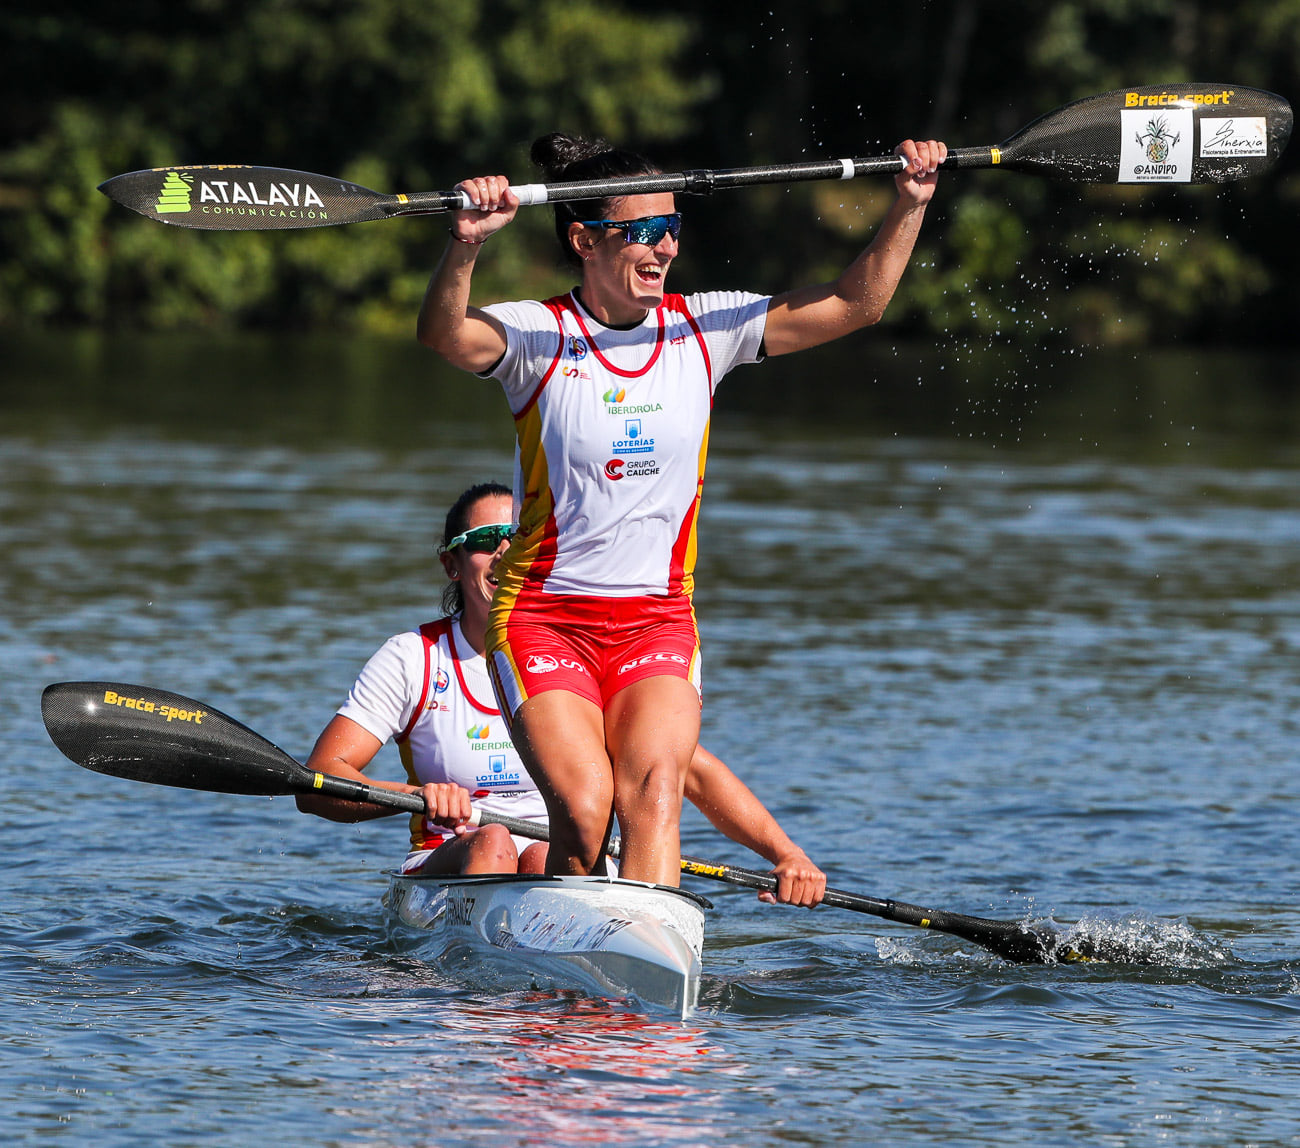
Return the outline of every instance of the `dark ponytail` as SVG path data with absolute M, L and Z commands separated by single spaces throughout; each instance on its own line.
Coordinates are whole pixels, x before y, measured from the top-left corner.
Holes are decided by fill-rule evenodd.
M 612 147 L 602 139 L 591 140 L 552 132 L 534 141 L 530 153 L 531 161 L 541 169 L 547 182 L 565 182 L 659 173 L 661 169 L 643 156 L 629 150 Z M 602 199 L 563 201 L 554 203 L 556 235 L 566 260 L 576 266 L 582 264 L 569 239 L 570 223 L 607 217 L 617 196 Z

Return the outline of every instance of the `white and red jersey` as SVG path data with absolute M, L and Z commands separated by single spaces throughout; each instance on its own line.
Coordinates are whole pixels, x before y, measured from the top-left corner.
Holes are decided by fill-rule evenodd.
M 484 659 L 466 642 L 457 620 L 447 617 L 389 639 L 367 662 L 338 713 L 360 725 L 382 742 L 395 738 L 410 784 L 452 782 L 468 789 L 481 809 L 546 824 L 547 816 L 544 801 L 522 763 L 496 705 Z M 429 848 L 451 834 L 449 830 L 427 824 L 418 813 L 411 818 L 412 848 Z
M 515 491 L 521 529 L 497 573 L 507 599 L 536 593 L 615 597 L 691 595 L 696 549 L 696 527 L 715 386 L 735 366 L 760 359 L 768 297 L 736 292 L 669 296 L 634 329 L 609 328 L 598 322 L 572 293 L 549 300 L 494 304 L 485 309 L 506 327 L 507 351 L 491 373 L 502 384 L 515 419 L 518 440 Z

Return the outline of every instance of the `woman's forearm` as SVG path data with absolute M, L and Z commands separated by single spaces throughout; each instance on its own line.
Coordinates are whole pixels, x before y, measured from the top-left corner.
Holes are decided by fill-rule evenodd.
M 479 246 L 463 243 L 449 237 L 446 247 L 431 277 L 417 317 L 417 337 L 421 343 L 454 363 L 463 350 L 465 326 L 469 316 L 469 305 L 472 277 Z
M 343 778 L 379 788 L 408 792 L 414 787 L 401 783 L 368 778 L 362 771 L 383 745 L 380 741 L 349 718 L 336 714 L 322 732 L 305 764 L 309 770 Z M 296 795 L 298 810 L 333 821 L 354 822 L 392 815 L 396 811 L 390 808 L 311 793 Z
M 721 833 L 775 864 L 792 853 L 801 851 L 782 829 L 773 816 L 745 784 L 717 757 L 702 747 L 697 747 L 688 772 L 685 795 Z

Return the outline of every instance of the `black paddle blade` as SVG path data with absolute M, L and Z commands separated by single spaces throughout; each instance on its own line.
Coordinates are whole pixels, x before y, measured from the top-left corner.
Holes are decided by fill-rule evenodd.
M 1148 184 L 1222 183 L 1248 178 L 1270 169 L 1280 156 L 1291 134 L 1293 117 L 1289 102 L 1276 94 L 1248 87 L 1202 84 L 1124 88 L 1079 100 L 1038 118 L 995 149 L 994 164 L 1073 182 L 1110 182 Z
M 98 772 L 135 780 L 191 789 L 241 794 L 280 795 L 309 789 L 313 775 L 285 752 L 233 718 L 180 695 L 156 689 L 117 682 L 85 681 L 52 684 L 43 691 L 41 706 L 44 723 L 56 747 L 78 765 Z
M 403 198 L 379 193 L 336 178 L 285 169 L 236 165 L 194 165 L 138 171 L 116 176 L 99 185 L 99 190 L 120 204 L 154 221 L 190 228 L 218 230 L 305 228 L 389 218 Z

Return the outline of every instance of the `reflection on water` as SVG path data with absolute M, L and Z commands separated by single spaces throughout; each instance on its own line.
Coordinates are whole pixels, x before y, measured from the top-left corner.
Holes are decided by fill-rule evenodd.
M 540 1144 L 647 1143 L 689 1146 L 714 1144 L 727 1140 L 726 1111 L 716 1090 L 717 1076 L 744 1076 L 748 1070 L 694 1027 L 647 1018 L 606 1003 L 519 993 L 507 1008 L 474 1001 L 440 1013 L 430 1032 L 376 1040 L 384 1059 L 399 1058 L 409 1071 L 402 1083 L 402 1107 L 446 1135 L 477 1140 L 527 1129 L 526 1142 Z M 448 1094 L 447 1075 L 472 1075 L 475 1087 Z

